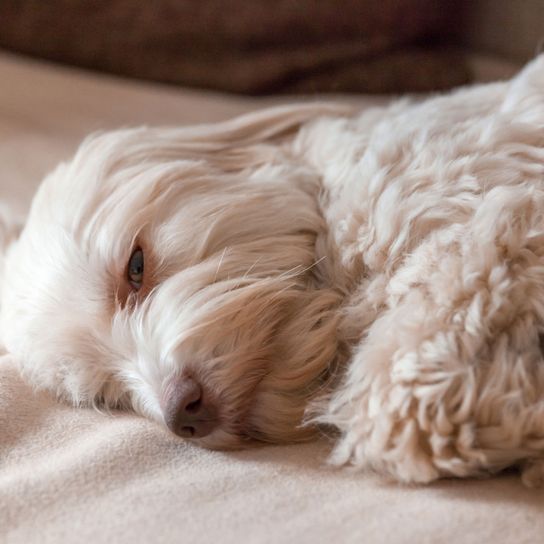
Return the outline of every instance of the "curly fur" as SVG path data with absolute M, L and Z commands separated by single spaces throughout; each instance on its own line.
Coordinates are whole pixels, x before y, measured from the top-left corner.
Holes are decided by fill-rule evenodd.
M 7 249 L 0 321 L 7 348 L 18 356 L 24 376 L 32 383 L 74 403 L 129 407 L 162 423 L 161 399 L 173 374 L 197 374 L 220 406 L 221 426 L 199 442 L 208 447 L 236 447 L 256 441 L 306 441 L 324 424 L 339 431 L 333 462 L 373 468 L 406 482 L 427 482 L 443 476 L 473 476 L 524 463 L 524 480 L 531 486 L 541 479 L 544 447 L 544 363 L 541 344 L 544 332 L 544 57 L 539 57 L 512 81 L 466 89 L 418 103 L 402 102 L 361 112 L 337 105 L 288 106 L 256 113 L 214 126 L 176 129 L 138 129 L 93 136 L 84 142 L 72 161 L 57 168 L 41 185 L 20 238 Z M 126 292 L 125 267 L 134 244 L 142 245 L 151 268 L 141 295 Z

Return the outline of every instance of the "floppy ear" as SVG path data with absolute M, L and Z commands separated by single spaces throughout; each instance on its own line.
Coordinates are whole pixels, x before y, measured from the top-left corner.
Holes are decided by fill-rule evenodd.
M 273 159 L 277 157 L 278 145 L 288 141 L 303 124 L 319 117 L 334 116 L 351 116 L 356 110 L 353 106 L 333 103 L 313 103 L 271 107 L 242 115 L 227 121 L 219 123 L 172 128 L 168 127 L 145 127 L 114 132 L 98 140 L 92 137 L 87 142 L 91 146 L 98 141 L 103 145 L 102 150 L 107 149 L 117 162 L 138 157 L 145 157 L 146 162 L 162 162 L 176 160 L 204 160 L 209 164 L 225 172 L 238 171 L 263 164 L 271 164 Z
M 318 117 L 335 116 L 351 116 L 356 110 L 353 106 L 337 103 L 309 103 L 277 106 L 259 110 L 238 116 L 225 122 L 192 126 L 167 130 L 180 146 L 188 151 L 205 152 L 215 152 L 234 146 L 241 146 L 273 141 L 288 135 L 298 129 L 301 125 Z
M 23 226 L 23 220 L 22 216 L 12 211 L 5 202 L 0 202 L 0 313 L 2 310 L 2 294 L 5 259 L 6 254 L 10 245 L 15 242 Z M 0 327 L 0 355 L 5 351 L 3 347 L 2 331 Z

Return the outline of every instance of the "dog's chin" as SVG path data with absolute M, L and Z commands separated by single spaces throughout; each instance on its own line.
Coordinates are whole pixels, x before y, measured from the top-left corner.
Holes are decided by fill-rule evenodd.
M 271 444 L 285 444 L 309 441 L 316 437 L 316 429 L 302 424 L 292 428 L 282 436 L 268 434 L 263 430 L 225 425 L 217 428 L 208 435 L 200 438 L 188 438 L 186 440 L 202 448 L 213 450 L 235 450 L 253 448 Z
M 201 438 L 189 438 L 188 441 L 200 447 L 211 450 L 236 450 L 257 447 L 263 443 L 256 439 L 249 436 L 242 432 L 237 432 L 229 430 L 228 428 L 219 427 L 206 436 Z

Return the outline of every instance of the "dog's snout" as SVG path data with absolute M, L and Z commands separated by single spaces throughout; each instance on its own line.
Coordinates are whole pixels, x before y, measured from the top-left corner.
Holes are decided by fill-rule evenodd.
M 186 438 L 201 438 L 210 434 L 217 425 L 218 421 L 216 410 L 213 404 L 205 394 L 202 387 L 195 379 L 187 377 L 180 377 L 171 382 L 166 393 L 164 413 L 165 422 L 169 429 L 177 435 Z

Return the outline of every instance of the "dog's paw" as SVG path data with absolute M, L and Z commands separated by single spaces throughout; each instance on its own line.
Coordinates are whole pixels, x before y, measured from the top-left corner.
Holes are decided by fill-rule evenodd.
M 529 488 L 539 488 L 544 486 L 544 459 L 533 459 L 525 462 L 521 467 L 521 478 L 524 485 Z

